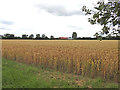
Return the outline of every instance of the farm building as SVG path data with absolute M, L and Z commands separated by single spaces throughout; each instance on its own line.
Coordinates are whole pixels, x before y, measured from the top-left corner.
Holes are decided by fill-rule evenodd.
M 59 39 L 67 40 L 69 38 L 67 37 L 59 37 Z

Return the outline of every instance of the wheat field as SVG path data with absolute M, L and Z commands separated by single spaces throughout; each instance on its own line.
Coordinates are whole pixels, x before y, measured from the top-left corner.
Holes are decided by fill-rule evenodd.
M 2 40 L 2 57 L 9 60 L 14 60 L 20 62 L 22 62 L 28 64 L 34 64 L 40 66 L 41 66 L 59 71 L 64 72 L 86 76 L 94 78 L 97 77 L 102 77 L 103 79 L 112 80 L 117 82 L 118 80 L 118 40 L 105 40 L 101 41 L 97 40 Z

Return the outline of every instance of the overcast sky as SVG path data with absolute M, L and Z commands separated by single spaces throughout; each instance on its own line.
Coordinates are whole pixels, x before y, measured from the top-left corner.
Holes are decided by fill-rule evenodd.
M 81 9 L 83 5 L 85 5 L 92 9 L 95 6 L 92 4 L 96 4 L 97 2 L 97 0 L 0 0 L 0 34 L 2 35 L 6 33 L 12 33 L 18 36 L 20 36 L 23 34 L 29 34 L 27 35 L 34 34 L 44 34 L 49 37 L 52 35 L 56 37 L 70 37 L 72 36 L 72 32 L 77 32 L 79 38 L 80 37 L 93 37 L 94 33 L 101 30 L 101 26 L 99 25 L 92 25 L 87 21 L 88 16 L 86 16 L 82 13 Z

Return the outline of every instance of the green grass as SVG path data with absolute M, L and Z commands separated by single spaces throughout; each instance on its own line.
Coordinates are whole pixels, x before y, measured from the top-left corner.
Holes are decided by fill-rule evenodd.
M 3 59 L 2 62 L 2 88 L 118 88 L 118 84 L 117 83 L 113 83 L 107 82 L 103 80 L 100 78 L 92 79 L 85 77 L 84 77 L 77 75 L 70 74 L 54 71 L 50 69 L 43 68 L 39 66 L 25 64 L 17 62 L 10 60 Z

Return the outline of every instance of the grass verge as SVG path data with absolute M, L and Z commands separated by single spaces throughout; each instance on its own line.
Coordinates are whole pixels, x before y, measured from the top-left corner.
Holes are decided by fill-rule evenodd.
M 40 67 L 34 65 L 30 65 L 17 62 L 10 60 L 3 59 L 2 62 L 2 88 L 118 88 L 118 84 L 116 83 L 107 82 L 103 80 L 100 78 L 92 79 L 85 77 L 84 77 L 77 75 L 70 74 L 54 71 L 53 70 Z

